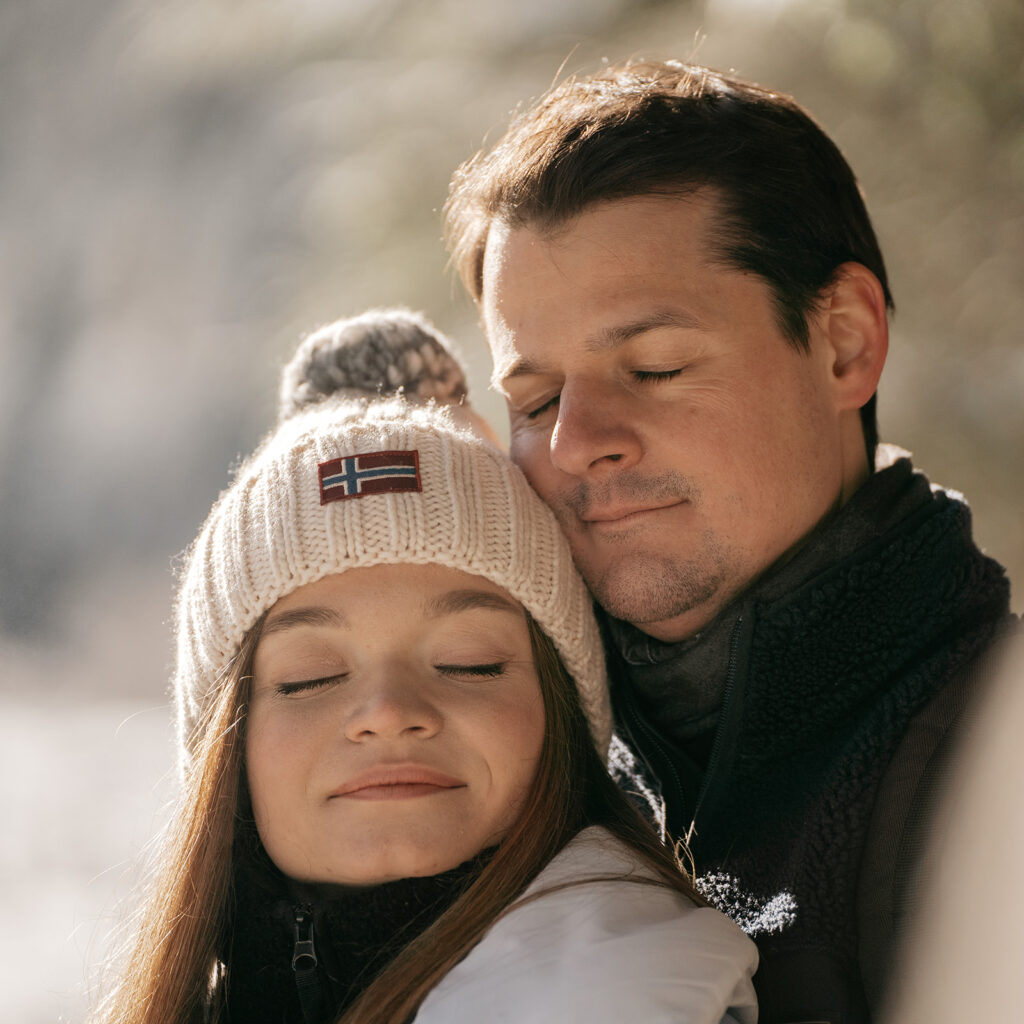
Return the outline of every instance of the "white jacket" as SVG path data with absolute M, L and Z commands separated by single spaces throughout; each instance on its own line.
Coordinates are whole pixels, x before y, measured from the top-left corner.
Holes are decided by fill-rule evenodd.
M 757 948 L 727 917 L 711 908 L 698 908 L 671 889 L 618 879 L 580 884 L 550 893 L 509 911 L 427 997 L 415 1019 L 416 1024 L 715 1024 L 722 1022 L 756 1024 L 757 1010 L 751 977 L 757 965 Z M 587 828 L 572 840 L 525 891 L 527 896 L 571 880 L 610 875 L 650 876 L 627 848 L 602 828 Z

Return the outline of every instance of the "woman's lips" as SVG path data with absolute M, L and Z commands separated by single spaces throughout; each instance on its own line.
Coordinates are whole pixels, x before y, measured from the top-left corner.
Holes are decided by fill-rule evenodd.
M 427 796 L 451 790 L 457 787 L 443 787 L 427 784 L 406 783 L 408 784 L 391 784 L 365 787 L 358 790 L 338 795 L 345 799 L 381 801 L 379 800 L 402 800 Z
M 432 768 L 419 765 L 395 765 L 391 766 L 378 766 L 355 776 L 330 793 L 329 799 L 337 798 L 371 800 L 398 800 L 427 796 L 444 791 L 462 788 L 466 785 L 463 781 Z

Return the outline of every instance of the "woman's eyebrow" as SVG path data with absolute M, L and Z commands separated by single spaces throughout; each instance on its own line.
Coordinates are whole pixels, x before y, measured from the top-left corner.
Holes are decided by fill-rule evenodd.
M 434 618 L 479 608 L 505 612 L 517 615 L 523 614 L 521 606 L 511 598 L 494 592 L 466 588 L 449 591 L 426 602 L 424 606 L 424 613 L 427 617 Z
M 271 634 L 302 626 L 343 627 L 348 626 L 348 621 L 340 611 L 330 608 L 317 606 L 286 611 L 268 618 L 261 632 L 261 638 Z

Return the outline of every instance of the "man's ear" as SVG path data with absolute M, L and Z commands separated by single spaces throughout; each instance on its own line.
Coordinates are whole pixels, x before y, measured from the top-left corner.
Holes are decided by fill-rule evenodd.
M 877 277 L 860 263 L 848 262 L 838 266 L 832 282 L 825 291 L 820 322 L 829 350 L 831 384 L 838 409 L 860 409 L 876 391 L 888 350 L 888 332 L 887 311 L 883 289 Z

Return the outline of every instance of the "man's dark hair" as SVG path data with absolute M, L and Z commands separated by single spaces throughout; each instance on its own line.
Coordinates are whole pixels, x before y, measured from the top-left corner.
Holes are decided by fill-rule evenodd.
M 714 257 L 731 266 L 758 274 L 772 289 L 780 329 L 795 348 L 806 352 L 809 342 L 807 319 L 841 264 L 851 260 L 871 269 L 881 284 L 888 309 L 893 309 L 883 258 L 853 172 L 835 144 L 791 97 L 707 68 L 673 62 L 630 62 L 561 83 L 517 117 L 491 151 L 479 153 L 456 171 L 446 207 L 446 232 L 454 265 L 475 301 L 482 298 L 482 271 L 487 235 L 494 221 L 552 231 L 596 202 L 653 194 L 686 195 L 710 186 L 721 200 Z M 874 396 L 860 411 L 870 463 L 878 440 Z

